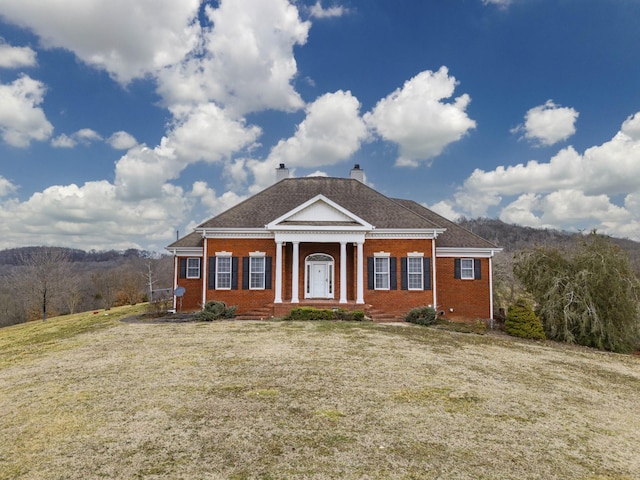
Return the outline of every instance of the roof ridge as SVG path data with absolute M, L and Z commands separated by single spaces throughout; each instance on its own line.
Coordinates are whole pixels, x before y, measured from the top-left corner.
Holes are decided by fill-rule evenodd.
M 396 198 L 388 197 L 389 199 L 399 206 L 417 216 L 425 220 L 434 225 L 434 227 L 439 228 L 445 228 L 438 225 L 430 219 L 410 209 L 405 205 L 404 206 L 402 202 L 412 202 L 418 204 L 415 201 L 406 199 L 400 199 Z
M 424 209 L 428 211 L 432 214 L 457 228 L 462 230 L 478 239 L 488 243 L 492 245 L 497 248 L 501 248 L 493 242 L 479 235 L 451 220 L 450 220 L 434 211 L 417 202 L 413 200 L 399 199 L 394 199 L 403 202 L 409 202 L 414 204 L 418 206 L 422 209 Z M 415 211 L 416 215 L 423 216 L 416 212 Z M 430 219 L 423 217 L 427 220 L 431 221 Z

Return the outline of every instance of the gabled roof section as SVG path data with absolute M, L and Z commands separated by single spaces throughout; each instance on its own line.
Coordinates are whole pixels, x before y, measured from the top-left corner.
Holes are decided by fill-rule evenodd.
M 171 251 L 175 254 L 182 255 L 192 253 L 197 253 L 202 251 L 203 245 L 203 238 L 201 233 L 195 231 L 188 234 L 169 245 L 165 248 Z
M 440 227 L 447 230 L 438 236 L 437 241 L 437 247 L 451 248 L 488 249 L 500 250 L 496 245 L 469 231 L 464 228 L 414 201 L 410 200 L 394 199 L 394 201 L 422 217 L 436 224 Z
M 358 180 L 326 177 L 286 178 L 198 226 L 197 230 L 210 229 L 264 229 L 266 225 L 286 217 L 300 207 L 317 197 L 322 196 L 326 205 L 341 207 L 336 210 L 344 213 L 351 219 L 357 219 L 379 229 L 432 229 L 440 227 L 426 217 L 401 206 L 397 202 L 374 190 Z M 314 220 L 304 220 L 298 217 L 298 222 Z
M 267 229 L 271 230 L 312 227 L 321 227 L 344 228 L 360 230 L 372 230 L 373 226 L 359 217 L 323 195 L 319 194 L 300 205 L 271 222 L 267 225 Z

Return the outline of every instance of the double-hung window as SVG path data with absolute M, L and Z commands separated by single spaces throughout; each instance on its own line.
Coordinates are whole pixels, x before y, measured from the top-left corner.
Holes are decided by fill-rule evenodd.
M 216 289 L 231 289 L 232 281 L 232 256 L 216 256 Z
M 265 289 L 265 256 L 251 256 L 249 264 L 249 289 Z
M 187 258 L 186 271 L 186 277 L 191 279 L 196 278 L 200 278 L 200 258 Z
M 388 290 L 389 288 L 389 275 L 390 271 L 389 266 L 389 257 L 388 256 L 384 257 L 374 257 L 375 281 L 375 289 Z
M 407 282 L 409 290 L 423 290 L 423 257 L 413 256 L 407 257 Z
M 460 260 L 460 279 L 475 279 L 474 270 L 474 259 L 464 258 Z

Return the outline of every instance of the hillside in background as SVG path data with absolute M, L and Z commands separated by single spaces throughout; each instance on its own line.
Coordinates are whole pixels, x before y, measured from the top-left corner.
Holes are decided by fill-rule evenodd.
M 122 251 L 86 251 L 61 247 L 30 247 L 0 250 L 0 327 L 41 318 L 47 315 L 66 314 L 112 307 L 119 305 L 134 304 L 151 299 L 156 300 L 170 296 L 172 285 L 172 257 L 134 249 Z M 45 257 L 51 260 L 48 264 Z
M 569 248 L 581 237 L 582 233 L 573 233 L 550 229 L 539 229 L 512 224 L 508 224 L 497 219 L 482 218 L 472 219 L 463 218 L 457 223 L 470 231 L 494 243 L 508 253 L 512 253 L 519 250 L 542 246 L 562 248 Z M 640 242 L 624 239 L 610 237 L 610 240 L 624 250 L 628 252 L 630 259 L 634 265 L 640 265 Z
M 63 314 L 136 303 L 149 298 L 150 285 L 159 292 L 153 299 L 171 295 L 173 262 L 171 256 L 132 249 L 124 251 L 87 251 L 58 247 L 25 247 L 0 250 L 0 327 L 42 317 L 42 296 L 32 275 L 28 275 L 28 268 L 22 265 L 25 259 L 46 248 L 62 253 L 68 260 L 68 269 L 63 276 L 62 288 L 50 306 L 52 314 Z M 549 229 L 538 229 L 505 223 L 496 219 L 479 218 L 475 219 L 463 219 L 458 222 L 461 226 L 501 247 L 503 251 L 494 258 L 494 304 L 500 308 L 507 308 L 523 291 L 513 276 L 513 256 L 515 252 L 537 246 L 572 249 L 581 237 L 581 233 L 572 233 Z M 626 239 L 611 238 L 611 241 L 627 252 L 635 270 L 640 276 L 640 243 Z

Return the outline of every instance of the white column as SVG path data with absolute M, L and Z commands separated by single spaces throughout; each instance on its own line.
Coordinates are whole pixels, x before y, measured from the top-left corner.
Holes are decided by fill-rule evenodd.
M 274 303 L 282 303 L 282 242 L 278 241 L 276 244 L 276 264 L 275 287 L 275 296 Z
M 339 303 L 347 303 L 347 255 L 346 242 L 340 242 L 340 296 Z
M 357 246 L 357 289 L 356 304 L 364 304 L 364 284 L 363 286 L 364 278 L 364 274 L 363 243 L 358 241 Z
M 179 257 L 175 254 L 175 250 L 174 253 L 174 271 L 173 288 L 172 292 L 173 300 L 173 310 L 177 312 L 177 298 L 174 293 L 176 288 L 178 287 L 179 267 Z
M 206 302 L 206 297 L 208 285 L 208 243 L 206 238 L 203 238 L 204 247 L 203 251 L 203 255 L 201 268 L 202 288 L 202 309 L 204 310 Z
M 433 308 L 438 310 L 437 296 L 436 265 L 436 248 L 435 241 L 436 243 L 435 237 L 432 241 L 431 267 L 432 273 L 432 280 Z
M 494 315 L 493 300 L 493 273 L 492 268 L 493 270 L 492 261 L 493 259 L 491 255 L 488 259 L 489 266 L 489 270 L 488 274 L 489 278 L 489 288 L 490 310 L 489 316 L 491 328 L 493 328 L 493 319 Z M 493 251 L 492 254 L 493 256 Z M 477 260 L 480 261 L 482 260 Z
M 299 242 L 292 242 L 293 249 L 292 256 L 292 296 L 291 303 L 299 303 L 299 246 Z

